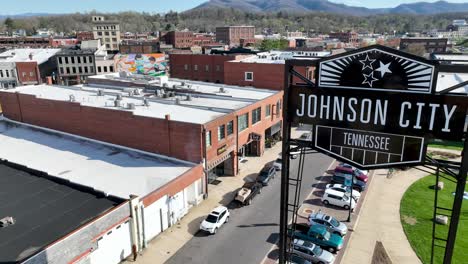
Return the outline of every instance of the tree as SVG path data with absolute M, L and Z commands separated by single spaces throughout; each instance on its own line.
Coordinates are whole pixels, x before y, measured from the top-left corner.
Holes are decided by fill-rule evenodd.
M 7 17 L 4 22 L 5 25 L 9 34 L 11 35 L 11 33 L 14 27 L 14 23 L 13 19 L 12 19 L 9 17 Z

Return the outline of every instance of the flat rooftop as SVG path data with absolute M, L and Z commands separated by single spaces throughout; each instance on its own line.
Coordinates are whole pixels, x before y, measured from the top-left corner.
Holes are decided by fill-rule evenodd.
M 98 191 L 126 199 L 132 194 L 143 197 L 165 185 L 196 166 L 195 164 L 159 155 L 153 154 L 74 136 L 47 129 L 37 128 L 32 126 L 11 121 L 3 120 L 0 125 L 0 159 L 5 159 L 71 182 L 93 188 Z
M 0 53 L 0 62 L 23 62 L 36 61 L 39 65 L 47 61 L 59 52 L 60 52 L 60 49 L 34 49 L 26 48 L 24 49 L 13 49 Z M 32 55 L 32 59 L 30 59 L 30 55 Z
M 0 229 L 0 263 L 18 263 L 38 252 L 43 248 L 66 235 L 105 212 L 125 201 L 117 198 L 106 197 L 101 194 L 87 190 L 77 186 L 62 184 L 50 179 L 8 165 L 2 162 L 0 166 L 0 218 L 11 216 L 16 220 L 15 224 Z M 27 153 L 27 149 L 22 149 L 23 154 Z M 56 164 L 61 163 L 57 159 Z M 44 153 L 40 156 L 48 155 Z
M 461 73 L 443 72 L 439 72 L 438 75 L 437 83 L 436 87 L 436 91 L 441 91 L 467 81 L 468 81 L 468 73 Z M 461 87 L 450 92 L 451 93 L 461 93 L 468 94 L 468 85 L 464 85 L 466 86 Z
M 256 55 L 231 61 L 232 62 L 260 63 L 271 64 L 285 64 L 285 60 L 290 59 L 295 59 L 299 58 L 303 59 L 316 60 L 325 57 L 330 56 L 332 52 L 324 51 L 272 51 L 268 52 L 257 53 Z

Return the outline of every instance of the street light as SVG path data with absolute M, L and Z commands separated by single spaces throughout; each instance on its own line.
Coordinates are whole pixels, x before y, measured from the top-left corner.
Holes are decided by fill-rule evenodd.
M 352 193 L 353 191 L 354 174 L 354 172 L 353 174 L 345 174 L 345 182 L 344 182 L 346 187 L 350 187 L 349 205 L 349 209 L 347 222 L 351 222 L 352 201 L 353 197 Z

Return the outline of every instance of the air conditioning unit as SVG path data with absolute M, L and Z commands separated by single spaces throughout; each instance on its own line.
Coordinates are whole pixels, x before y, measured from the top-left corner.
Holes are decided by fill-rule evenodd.
M 140 89 L 136 88 L 135 90 L 134 88 L 133 94 L 136 95 L 140 95 L 141 94 Z
M 69 95 L 69 101 L 72 102 L 76 102 L 76 99 L 74 95 Z
M 116 96 L 116 100 L 122 100 L 122 95 L 121 94 L 117 94 Z
M 120 107 L 121 105 L 121 100 L 116 99 L 115 101 L 114 99 L 114 106 L 116 107 Z
M 127 109 L 134 110 L 136 108 L 134 103 L 128 103 L 127 105 Z
M 150 106 L 149 100 L 146 98 L 144 98 L 143 101 L 144 106 L 148 106 L 146 107 Z
M 178 105 L 180 104 L 180 99 L 178 98 L 175 99 L 175 104 Z
M 186 97 L 187 102 L 188 101 L 192 101 L 192 98 L 190 94 L 189 93 Z
M 97 95 L 100 96 L 104 96 L 104 91 L 100 89 L 99 88 Z
M 225 93 L 226 92 L 224 88 L 225 87 L 220 87 L 219 89 L 219 93 Z

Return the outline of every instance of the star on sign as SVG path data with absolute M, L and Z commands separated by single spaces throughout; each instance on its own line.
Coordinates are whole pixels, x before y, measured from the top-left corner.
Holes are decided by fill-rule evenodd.
M 369 69 L 373 70 L 372 65 L 372 63 L 376 60 L 374 59 L 370 59 L 368 55 L 369 54 L 366 54 L 366 58 L 363 60 L 359 60 L 363 65 L 363 70 L 362 68 L 363 72 L 366 68 L 371 68 Z
M 373 76 L 374 71 L 373 73 L 372 71 L 369 75 L 363 74 L 364 78 L 364 82 L 363 80 L 362 84 L 366 84 L 367 83 L 371 88 L 372 86 L 374 81 L 375 81 L 379 80 Z
M 386 64 L 384 64 L 380 61 L 379 60 L 380 65 L 381 66 L 374 71 L 379 71 L 381 75 L 381 77 L 382 79 L 385 74 L 386 73 L 392 73 L 389 69 L 389 67 L 391 63 L 392 62 L 390 62 Z

